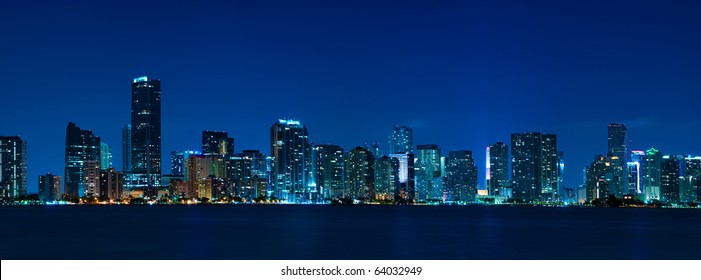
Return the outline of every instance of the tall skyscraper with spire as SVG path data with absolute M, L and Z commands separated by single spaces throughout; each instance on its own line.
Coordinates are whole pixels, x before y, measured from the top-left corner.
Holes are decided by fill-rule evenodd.
M 160 186 L 161 176 L 161 81 L 144 76 L 134 79 L 132 84 L 131 103 L 131 137 L 130 141 L 131 151 L 131 173 L 129 185 L 133 188 L 156 188 Z

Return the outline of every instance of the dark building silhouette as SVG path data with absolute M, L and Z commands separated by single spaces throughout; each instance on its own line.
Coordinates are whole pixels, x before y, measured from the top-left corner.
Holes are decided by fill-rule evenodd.
M 234 154 L 234 139 L 228 136 L 228 132 L 202 131 L 202 154 L 205 156 L 215 157 L 226 158 Z

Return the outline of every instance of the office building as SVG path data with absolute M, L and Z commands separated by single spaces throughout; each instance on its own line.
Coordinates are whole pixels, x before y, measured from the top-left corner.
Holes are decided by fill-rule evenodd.
M 441 177 L 441 160 L 440 148 L 435 144 L 429 144 L 427 145 L 417 145 L 416 153 L 415 170 L 416 181 L 415 183 L 417 194 L 417 200 L 421 201 L 434 200 L 441 200 L 443 196 L 441 185 L 434 185 L 434 182 Z
M 84 130 L 80 128 L 73 123 L 69 122 L 66 132 L 65 159 L 64 194 L 71 198 L 78 198 L 87 194 L 86 191 L 90 191 L 93 195 L 96 190 L 93 186 L 86 190 L 85 179 L 85 166 L 87 162 L 91 162 L 99 168 L 100 156 L 100 137 L 94 135 L 91 130 Z
M 345 157 L 343 148 L 337 145 L 325 145 L 317 144 L 312 148 L 313 160 L 313 166 L 314 184 L 324 198 L 333 198 L 342 197 L 345 187 Z
M 130 139 L 131 161 L 131 168 L 129 176 L 130 182 L 128 182 L 131 188 L 150 188 L 152 192 L 155 188 L 160 187 L 161 179 L 161 85 L 161 81 L 144 76 L 133 80 L 131 98 L 131 135 Z
M 228 158 L 234 154 L 234 139 L 231 137 L 229 137 L 227 132 L 203 131 L 202 134 L 202 153 L 204 156 L 213 157 Z
M 361 147 L 356 147 L 347 153 L 345 163 L 346 183 L 345 181 L 346 187 L 343 195 L 348 198 L 363 200 L 370 200 L 374 199 L 374 168 L 375 164 L 374 159 L 374 155 L 369 151 Z
M 474 202 L 477 195 L 478 189 L 477 167 L 476 167 L 472 152 L 468 150 L 459 150 L 457 151 L 450 151 L 446 160 L 446 175 L 443 180 L 444 188 L 446 193 L 445 197 L 445 201 L 450 203 L 461 202 Z
M 412 129 L 406 126 L 396 126 L 393 131 L 389 138 L 389 154 L 396 154 L 413 153 L 413 133 Z
M 509 167 L 508 163 L 509 159 L 508 155 L 508 145 L 500 141 L 496 143 L 489 145 L 487 149 L 486 180 L 488 183 L 486 184 L 489 191 L 490 195 L 498 195 L 502 189 L 510 186 L 509 175 Z
M 0 182 L 1 198 L 16 198 L 27 195 L 27 146 L 26 141 L 22 140 L 19 136 L 0 136 Z
M 385 201 L 390 201 L 395 198 L 395 194 L 399 186 L 399 161 L 397 158 L 386 156 L 382 156 L 377 161 L 375 165 L 375 196 L 376 200 Z
M 661 152 L 653 147 L 653 148 L 646 150 L 643 158 L 642 167 L 643 182 L 645 198 L 647 200 L 661 200 L 661 189 L 662 167 L 662 156 Z
M 513 197 L 527 201 L 554 201 L 558 199 L 558 164 L 556 135 L 552 134 L 532 133 L 511 134 L 512 178 Z
M 39 199 L 47 202 L 61 200 L 61 177 L 53 175 L 50 172 L 45 175 L 38 176 L 38 193 Z
M 414 162 L 415 164 L 414 154 L 410 153 L 405 153 L 401 154 L 390 154 L 389 157 L 397 159 L 399 164 L 398 177 L 399 184 L 395 191 L 394 198 L 395 203 L 402 204 L 411 204 L 415 202 L 416 191 L 415 190 L 415 171 Z
M 271 183 L 273 190 L 273 195 L 278 199 L 284 200 L 292 203 L 309 201 L 318 198 L 314 187 L 309 185 L 309 174 L 311 171 L 311 147 L 309 141 L 307 128 L 298 121 L 294 120 L 282 120 L 282 119 L 272 125 L 271 130 L 271 155 L 274 160 L 271 177 Z

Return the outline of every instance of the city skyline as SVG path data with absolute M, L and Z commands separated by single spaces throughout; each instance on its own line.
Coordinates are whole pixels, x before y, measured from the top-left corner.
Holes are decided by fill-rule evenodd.
M 163 80 L 163 170 L 167 170 L 171 150 L 198 150 L 202 130 L 227 131 L 236 141 L 236 150 L 253 149 L 269 154 L 268 128 L 277 118 L 294 118 L 307 125 L 312 144 L 337 144 L 347 151 L 367 143 L 378 143 L 387 154 L 387 137 L 397 124 L 413 128 L 413 145 L 438 144 L 442 151 L 471 150 L 478 169 L 478 183 L 483 189 L 485 148 L 498 141 L 510 142 L 510 133 L 535 132 L 557 134 L 558 148 L 565 153 L 565 185 L 574 188 L 582 183 L 582 170 L 590 164 L 594 155 L 607 153 L 606 126 L 610 123 L 626 123 L 630 149 L 647 150 L 652 146 L 667 154 L 700 154 L 698 143 L 701 120 L 697 117 L 699 64 L 701 43 L 693 36 L 700 26 L 693 4 L 549 3 L 546 8 L 530 3 L 507 3 L 517 9 L 504 9 L 500 4 L 438 3 L 373 4 L 372 9 L 351 9 L 339 3 L 301 3 L 295 7 L 236 3 L 190 7 L 139 2 L 139 7 L 150 8 L 152 17 L 142 18 L 132 3 L 113 3 L 68 9 L 54 2 L 30 7 L 27 3 L 6 3 L 0 22 L 9 42 L 0 56 L 6 66 L 0 70 L 0 82 L 4 84 L 3 103 L 14 104 L 3 109 L 0 135 L 19 135 L 27 143 L 28 191 L 37 192 L 37 176 L 48 173 L 63 175 L 65 125 L 68 121 L 90 130 L 112 148 L 114 167 L 122 166 L 121 128 L 129 122 L 129 81 L 144 74 Z M 589 15 L 597 21 L 583 19 L 575 15 Z M 142 43 L 131 44 L 137 36 Z

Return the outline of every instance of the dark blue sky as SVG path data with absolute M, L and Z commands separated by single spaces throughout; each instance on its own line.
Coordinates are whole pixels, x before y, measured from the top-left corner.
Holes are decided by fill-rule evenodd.
M 511 132 L 537 131 L 558 134 L 559 148 L 566 153 L 566 185 L 573 187 L 581 183 L 581 171 L 597 153 L 606 153 L 606 127 L 609 122 L 627 123 L 633 148 L 656 147 L 671 154 L 701 154 L 701 96 L 701 4 L 697 1 L 535 1 L 484 1 L 498 3 L 421 1 L 253 1 L 247 2 L 165 1 L 1 1 L 0 8 L 0 82 L 2 94 L 0 135 L 21 135 L 28 143 L 29 192 L 36 192 L 37 175 L 50 172 L 63 176 L 65 128 L 70 120 L 85 129 L 91 129 L 113 148 L 115 166 L 121 169 L 121 127 L 129 121 L 131 79 L 145 74 L 162 80 L 164 171 L 168 172 L 170 150 L 200 149 L 201 130 L 225 130 L 235 137 L 236 150 L 259 149 L 269 154 L 269 127 L 279 118 L 297 118 L 308 127 L 312 142 L 338 144 L 348 149 L 366 142 L 379 142 L 386 152 L 388 136 L 396 123 L 414 127 L 414 144 L 438 143 L 446 155 L 449 150 L 466 149 L 475 151 L 482 185 L 484 174 L 484 148 L 499 139 L 508 142 Z

